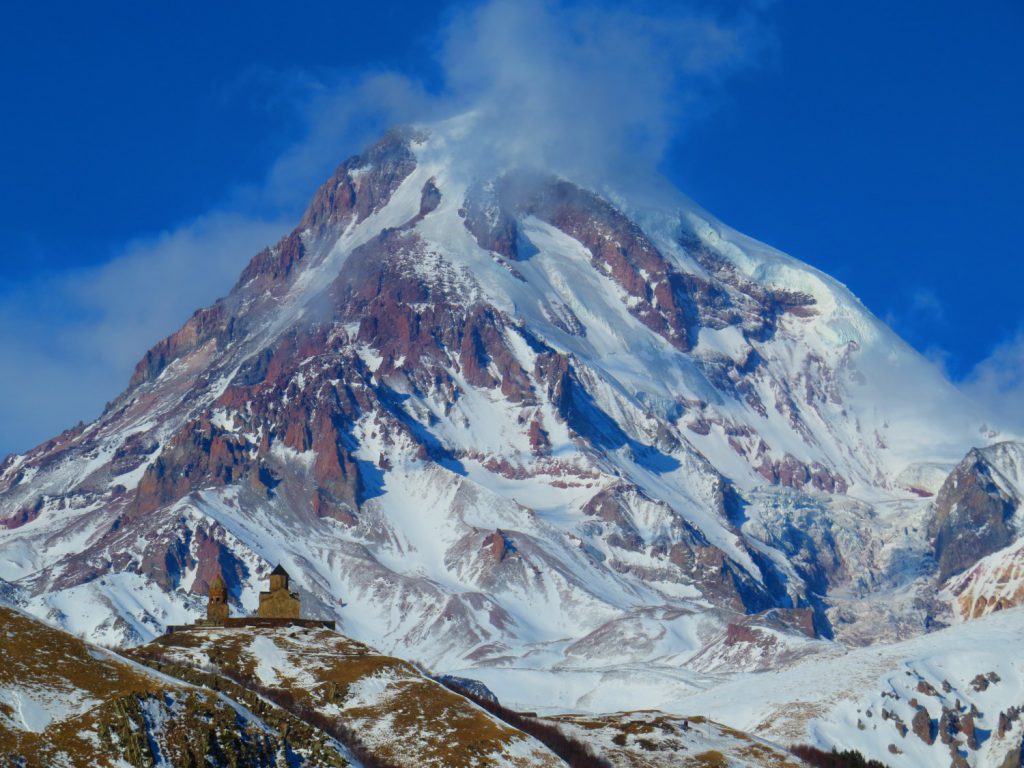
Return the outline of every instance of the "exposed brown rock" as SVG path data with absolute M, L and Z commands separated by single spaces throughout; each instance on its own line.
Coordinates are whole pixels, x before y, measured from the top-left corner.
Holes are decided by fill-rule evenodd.
M 942 742 L 946 744 L 950 744 L 954 742 L 959 729 L 959 719 L 956 713 L 947 707 L 943 707 L 938 724 L 938 735 Z
M 977 750 L 979 746 L 976 729 L 975 718 L 974 714 L 969 713 L 959 717 L 959 731 L 964 735 L 968 747 L 973 750 Z
M 347 505 L 351 509 L 357 508 L 362 488 L 362 483 L 358 465 L 345 445 L 347 435 L 339 429 L 339 425 L 324 411 L 318 411 L 313 427 L 313 443 L 312 447 L 315 452 L 314 477 L 319 489 L 325 493 L 331 501 Z
M 189 423 L 171 439 L 154 461 L 146 470 L 137 488 L 133 505 L 133 513 L 143 515 L 202 487 L 229 484 L 239 479 L 253 466 L 253 447 L 240 437 L 222 432 L 211 424 L 208 414 Z
M 740 643 L 752 643 L 757 642 L 760 632 L 751 626 L 732 623 L 727 624 L 725 645 L 734 645 Z
M 983 674 L 978 674 L 972 679 L 971 684 L 972 688 L 977 692 L 981 692 L 985 690 L 989 687 L 989 682 Z
M 996 472 L 980 450 L 972 449 L 942 485 L 935 502 L 935 516 L 929 525 L 929 534 L 934 542 L 935 555 L 939 565 L 939 577 L 943 580 L 966 569 L 983 557 L 1010 544 L 1016 535 L 1009 522 L 1016 509 L 1016 500 L 1001 487 L 994 476 Z
M 488 535 L 483 541 L 482 548 L 486 549 L 489 548 L 494 559 L 498 562 L 504 561 L 507 557 L 516 552 L 516 548 L 509 537 L 499 529 Z
M 4 519 L 0 520 L 0 527 L 9 530 L 17 529 L 37 519 L 43 510 L 45 503 L 45 498 L 41 496 L 30 506 L 20 509 L 13 515 Z
M 197 349 L 226 331 L 226 305 L 221 300 L 209 308 L 198 310 L 185 324 L 180 330 L 156 344 L 137 365 L 129 383 L 129 389 L 157 378 L 170 363 L 182 356 Z
M 950 753 L 951 759 L 950 768 L 971 768 L 970 764 L 964 756 L 960 752 L 956 742 L 950 744 Z
M 110 464 L 110 474 L 116 476 L 128 473 L 138 468 L 157 450 L 159 446 L 155 439 L 143 432 L 136 432 L 129 436 L 121 446 L 116 450 Z
M 312 510 L 317 517 L 333 519 L 347 526 L 353 526 L 357 524 L 358 520 L 353 507 L 336 499 L 326 489 L 317 489 L 312 498 Z
M 934 744 L 936 735 L 936 726 L 933 722 L 926 708 L 921 706 L 917 710 L 911 722 L 911 730 L 924 742 L 929 745 Z
M 531 448 L 534 454 L 538 456 L 544 456 L 550 454 L 551 445 L 547 431 L 543 428 L 541 419 L 538 417 L 531 420 L 528 432 Z
M 344 225 L 351 217 L 360 222 L 375 211 L 386 205 L 393 193 L 415 168 L 415 158 L 409 146 L 410 135 L 402 131 L 391 131 L 365 152 L 345 161 L 316 193 L 296 231 L 310 229 L 321 234 L 328 228 Z M 358 170 L 358 178 L 354 180 L 352 175 Z
M 832 472 L 818 462 L 814 462 L 810 465 L 804 464 L 791 455 L 787 454 L 780 461 L 764 456 L 756 471 L 773 484 L 800 489 L 809 486 L 828 493 L 844 493 L 847 489 L 847 482 L 840 476 Z

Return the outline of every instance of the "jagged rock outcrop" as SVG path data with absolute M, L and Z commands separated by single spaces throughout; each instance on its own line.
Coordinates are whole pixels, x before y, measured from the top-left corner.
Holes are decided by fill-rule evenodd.
M 918 706 L 911 722 L 911 729 L 916 736 L 928 745 L 934 744 L 937 731 L 937 728 L 926 707 L 922 706 Z
M 983 557 L 1007 546 L 1015 540 L 1017 533 L 1013 518 L 1020 502 L 1013 490 L 983 452 L 973 448 L 956 468 L 942 486 L 935 500 L 935 514 L 929 526 L 929 533 L 933 538 L 940 579 L 945 579 L 962 571 Z

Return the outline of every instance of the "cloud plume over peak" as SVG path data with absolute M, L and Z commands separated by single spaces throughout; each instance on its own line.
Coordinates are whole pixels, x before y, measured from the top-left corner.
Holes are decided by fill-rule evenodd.
M 535 165 L 571 174 L 596 177 L 627 172 L 637 167 L 653 168 L 691 115 L 702 112 L 709 90 L 730 73 L 756 59 L 770 39 L 751 11 L 736 12 L 731 19 L 718 18 L 681 4 L 657 11 L 634 7 L 557 3 L 546 0 L 493 0 L 453 20 L 444 37 L 441 55 L 449 110 L 474 110 L 476 146 L 481 155 L 508 165 Z
M 653 172 L 669 146 L 697 119 L 710 111 L 727 76 L 762 60 L 774 40 L 758 9 L 764 4 L 715 4 L 715 13 L 694 4 L 614 4 L 544 0 L 491 0 L 483 3 L 457 6 L 434 40 L 435 76 L 428 80 L 411 73 L 376 70 L 359 75 L 321 76 L 305 104 L 309 135 L 285 153 L 270 172 L 265 191 L 278 196 L 308 186 L 338 160 L 340 149 L 352 150 L 394 124 L 438 122 L 472 112 L 473 128 L 460 144 L 460 158 L 484 174 L 503 167 L 541 167 L 593 184 Z
M 1018 434 L 1024 434 L 1024 330 L 1019 330 L 1016 335 L 995 346 L 987 357 L 979 361 L 961 384 L 963 390 L 986 409 L 993 423 L 1004 425 Z

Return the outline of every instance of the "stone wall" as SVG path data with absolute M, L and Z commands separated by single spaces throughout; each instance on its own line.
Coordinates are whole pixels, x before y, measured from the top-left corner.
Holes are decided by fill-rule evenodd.
M 285 589 L 279 589 L 274 591 L 261 593 L 259 597 L 260 601 L 257 616 L 263 618 L 300 618 L 300 600 Z
M 336 623 L 332 620 L 328 620 L 293 618 L 256 617 L 242 617 L 228 618 L 224 622 L 213 625 L 209 623 L 200 621 L 195 624 L 185 625 L 167 625 L 166 634 L 205 628 L 212 626 L 228 628 L 265 627 L 296 626 L 310 628 L 324 628 L 334 631 L 336 630 Z

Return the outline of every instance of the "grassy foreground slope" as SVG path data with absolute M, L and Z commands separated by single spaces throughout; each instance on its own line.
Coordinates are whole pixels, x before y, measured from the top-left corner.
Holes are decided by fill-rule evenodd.
M 0 605 L 0 750 L 0 765 L 49 768 L 60 766 L 276 766 L 346 766 L 342 747 L 326 735 L 271 715 L 265 718 L 211 690 L 195 687 L 159 674 Z
M 137 659 L 178 675 L 187 675 L 185 668 L 227 678 L 331 729 L 343 729 L 363 752 L 388 765 L 415 767 L 426 766 L 461 768 L 498 765 L 517 766 L 562 766 L 563 762 L 536 740 L 498 720 L 469 701 L 427 677 L 409 662 L 378 654 L 365 645 L 325 629 L 290 628 L 202 629 L 172 634 L 129 652 Z

